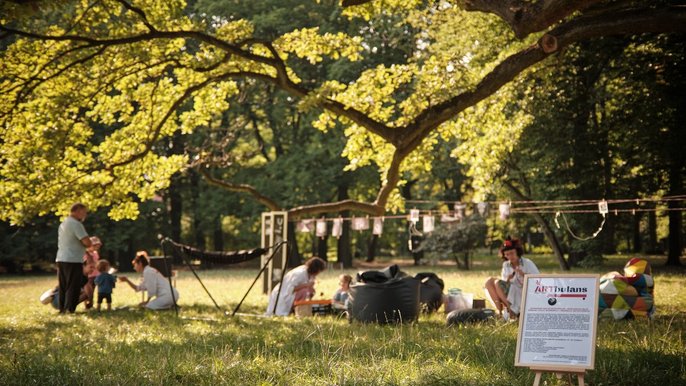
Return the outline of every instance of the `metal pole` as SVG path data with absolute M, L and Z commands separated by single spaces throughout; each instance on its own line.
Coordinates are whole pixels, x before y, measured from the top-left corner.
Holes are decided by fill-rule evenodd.
M 179 314 L 178 306 L 174 292 L 174 288 L 173 288 L 171 276 L 172 276 L 172 270 L 170 270 L 167 264 L 167 254 L 166 250 L 164 246 L 166 239 L 163 239 L 161 242 L 162 249 L 164 253 L 164 261 L 165 269 L 169 274 L 168 278 L 170 287 L 170 290 L 173 301 L 175 312 L 178 318 Z
M 242 304 L 260 277 L 266 269 L 273 258 L 286 241 L 284 241 L 274 246 L 274 250 L 261 269 L 258 273 L 255 279 L 241 300 L 235 308 L 231 316 L 235 316 Z M 278 295 L 277 298 L 278 300 Z
M 282 289 L 282 285 L 286 272 L 288 258 L 285 258 L 283 262 L 281 274 L 281 279 L 279 283 L 279 289 L 277 293 L 277 296 L 275 300 L 275 304 L 274 306 L 273 313 L 276 314 L 276 310 L 278 305 L 278 303 Z

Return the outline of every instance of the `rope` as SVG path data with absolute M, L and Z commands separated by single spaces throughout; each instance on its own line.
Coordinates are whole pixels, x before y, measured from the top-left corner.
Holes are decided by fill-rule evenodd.
M 555 217 L 555 222 L 559 230 L 560 226 L 558 220 L 558 218 L 561 214 L 564 221 L 565 226 L 569 233 L 576 239 L 582 241 L 587 241 L 595 238 L 603 229 L 604 225 L 606 221 L 606 215 L 604 214 L 602 215 L 603 219 L 598 229 L 594 232 L 592 236 L 588 237 L 581 237 L 576 235 L 571 229 L 564 214 L 558 211 Z

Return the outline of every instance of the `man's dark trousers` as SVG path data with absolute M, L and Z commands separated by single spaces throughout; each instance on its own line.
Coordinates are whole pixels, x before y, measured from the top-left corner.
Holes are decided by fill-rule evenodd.
M 67 312 L 74 313 L 79 300 L 81 289 L 83 282 L 83 264 L 79 263 L 57 262 L 59 287 L 59 308 L 61 314 Z

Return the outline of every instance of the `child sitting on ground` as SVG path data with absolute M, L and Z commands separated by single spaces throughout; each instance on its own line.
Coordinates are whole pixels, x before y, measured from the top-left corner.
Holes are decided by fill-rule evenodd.
M 339 281 L 340 287 L 333 296 L 333 307 L 337 309 L 347 309 L 347 301 L 349 297 L 350 284 L 351 284 L 352 279 L 351 275 L 343 274 L 339 276 Z
M 100 274 L 95 279 L 95 284 L 98 290 L 97 310 L 100 311 L 102 300 L 107 299 L 107 311 L 111 310 L 111 304 L 112 300 L 111 295 L 116 282 L 116 277 L 109 273 L 110 265 L 108 261 L 104 259 L 100 259 L 97 263 L 96 267 Z

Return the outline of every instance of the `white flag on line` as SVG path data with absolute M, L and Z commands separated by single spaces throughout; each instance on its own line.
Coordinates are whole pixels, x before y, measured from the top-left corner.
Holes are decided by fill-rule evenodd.
M 477 203 L 477 208 L 478 212 L 481 217 L 485 217 L 487 213 L 488 205 L 488 203 L 484 202 L 481 202 Z
M 339 238 L 342 236 L 342 227 L 343 219 L 339 217 L 333 220 L 332 236 Z
M 316 236 L 322 238 L 326 237 L 327 233 L 327 227 L 326 220 L 324 219 L 318 219 L 316 222 Z
M 419 213 L 420 213 L 418 209 L 411 209 L 410 212 L 410 222 L 414 223 L 416 224 L 419 220 Z
M 455 211 L 455 217 L 460 220 L 461 220 L 464 218 L 465 214 L 466 205 L 461 203 L 456 203 L 454 207 Z
M 501 220 L 505 220 L 509 217 L 510 213 L 510 204 L 508 203 L 500 203 L 499 206 L 499 210 L 500 218 Z
M 296 229 L 298 232 L 305 233 L 309 233 L 313 230 L 314 226 L 314 222 L 311 218 L 306 220 L 302 220 L 297 224 Z
M 352 219 L 352 229 L 358 231 L 368 230 L 369 228 L 369 223 L 368 218 L 364 217 L 356 217 Z
M 423 224 L 422 231 L 425 233 L 429 233 L 433 231 L 434 229 L 434 217 L 431 215 L 425 215 L 423 218 Z
M 373 220 L 373 235 L 381 235 L 383 232 L 383 226 L 384 218 L 382 217 L 375 217 Z

